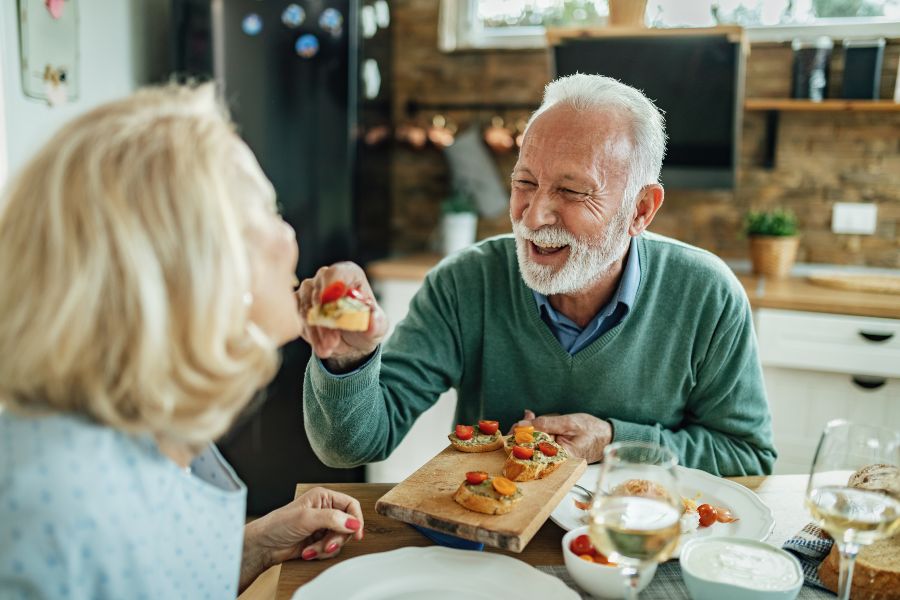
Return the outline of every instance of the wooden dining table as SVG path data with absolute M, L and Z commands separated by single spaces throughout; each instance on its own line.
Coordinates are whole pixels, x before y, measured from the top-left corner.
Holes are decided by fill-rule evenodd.
M 316 485 L 321 485 L 356 497 L 361 503 L 364 515 L 364 540 L 348 542 L 336 558 L 310 561 L 296 560 L 271 568 L 240 596 L 240 600 L 288 600 L 299 587 L 309 582 L 328 568 L 355 557 L 413 546 L 430 546 L 434 543 L 409 525 L 378 514 L 374 508 L 377 500 L 394 486 L 388 484 L 353 483 L 349 484 L 297 484 L 297 495 Z M 773 510 L 775 522 L 774 530 L 766 542 L 778 546 L 799 531 L 811 519 L 803 504 L 808 475 L 776 475 L 729 478 L 753 490 Z M 563 564 L 561 541 L 565 531 L 548 519 L 521 554 L 486 547 L 485 551 L 506 554 L 534 566 Z

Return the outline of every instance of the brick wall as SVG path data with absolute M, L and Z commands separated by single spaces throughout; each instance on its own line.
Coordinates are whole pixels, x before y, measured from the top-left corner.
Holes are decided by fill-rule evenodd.
M 745 112 L 738 184 L 734 191 L 702 191 L 668 190 L 665 204 L 650 229 L 690 242 L 729 258 L 746 258 L 746 240 L 739 235 L 742 216 L 751 207 L 786 206 L 798 213 L 802 230 L 800 261 L 900 267 L 900 242 L 897 231 L 900 220 L 900 112 L 844 113 L 781 113 L 779 121 L 775 168 L 762 167 L 766 129 L 765 112 Z M 476 102 L 484 104 L 538 104 L 551 68 L 547 51 L 489 51 L 443 54 L 437 50 L 438 2 L 431 0 L 393 0 L 393 117 L 396 123 L 415 122 L 426 125 L 437 110 L 407 111 L 408 101 L 447 103 Z M 425 250 L 432 241 L 440 215 L 440 201 L 448 193 L 449 177 L 442 152 L 431 146 L 419 151 L 398 145 L 391 168 L 393 251 L 403 253 Z M 746 88 L 748 97 L 789 97 L 792 53 L 789 45 L 781 44 L 755 44 L 748 59 Z M 830 231 L 831 208 L 835 201 L 873 202 L 878 205 L 878 229 L 873 236 L 834 235 Z M 510 123 L 527 116 L 528 110 L 508 111 L 493 109 L 477 111 L 439 111 L 461 128 L 486 125 L 496 113 Z M 893 93 L 900 54 L 900 43 L 895 41 L 886 47 L 882 95 L 888 97 Z M 479 223 L 479 237 L 509 230 L 508 216 Z M 514 152 L 495 157 L 504 180 L 515 162 Z M 842 58 L 837 47 L 832 65 L 832 86 L 841 80 Z

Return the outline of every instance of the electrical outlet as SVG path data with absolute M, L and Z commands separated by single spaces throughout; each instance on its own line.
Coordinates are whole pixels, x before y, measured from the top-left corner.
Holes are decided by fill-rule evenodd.
M 849 234 L 860 234 L 869 235 L 874 234 L 877 222 L 877 205 L 873 203 L 845 203 L 839 202 L 834 204 L 831 227 L 834 233 Z

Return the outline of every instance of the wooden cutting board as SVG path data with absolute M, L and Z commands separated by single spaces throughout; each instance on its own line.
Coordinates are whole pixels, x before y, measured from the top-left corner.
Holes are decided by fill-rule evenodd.
M 404 522 L 421 526 L 514 552 L 521 552 L 586 468 L 586 460 L 570 458 L 556 471 L 543 479 L 517 483 L 524 497 L 509 514 L 489 515 L 468 510 L 454 501 L 452 496 L 465 478 L 467 471 L 485 471 L 492 475 L 501 475 L 506 456 L 504 449 L 483 453 L 462 453 L 449 446 L 422 467 L 379 499 L 375 506 L 376 512 Z

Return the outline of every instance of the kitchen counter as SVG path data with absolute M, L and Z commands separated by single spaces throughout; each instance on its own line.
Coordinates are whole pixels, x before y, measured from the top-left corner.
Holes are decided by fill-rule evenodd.
M 747 274 L 739 274 L 738 278 L 744 286 L 754 309 L 768 308 L 900 319 L 900 295 L 836 289 L 811 283 L 803 276 L 793 276 L 783 280 L 778 280 Z M 422 281 L 429 270 L 442 258 L 435 254 L 419 254 L 405 257 L 392 258 L 376 261 L 367 265 L 367 271 L 372 280 L 387 280 Z M 839 266 L 830 272 L 842 272 Z M 859 273 L 858 267 L 847 272 Z

